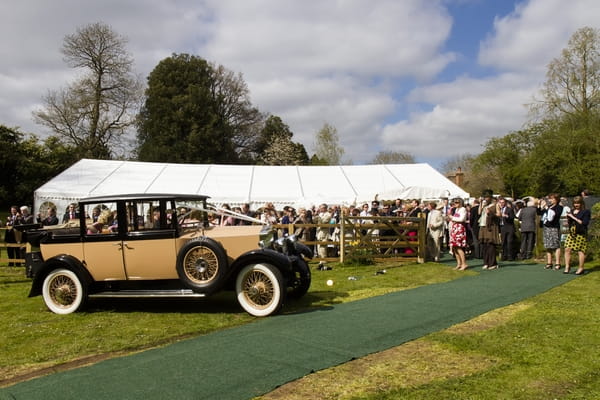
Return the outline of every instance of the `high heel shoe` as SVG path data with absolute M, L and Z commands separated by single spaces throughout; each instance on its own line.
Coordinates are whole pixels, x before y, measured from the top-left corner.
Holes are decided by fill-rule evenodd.
M 555 264 L 554 266 L 554 270 L 559 270 L 561 269 L 561 265 L 559 264 Z
M 544 268 L 547 269 L 552 269 L 552 264 L 546 264 Z
M 583 270 L 585 269 L 578 269 L 575 273 L 575 275 L 583 275 L 585 271 Z
M 563 274 L 569 274 L 570 272 L 570 267 L 568 267 L 566 266 L 563 272 Z

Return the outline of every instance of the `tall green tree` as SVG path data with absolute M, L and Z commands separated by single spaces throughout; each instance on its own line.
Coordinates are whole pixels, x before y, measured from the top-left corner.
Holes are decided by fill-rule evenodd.
M 236 75 L 219 66 L 215 66 L 200 57 L 187 54 L 174 54 L 160 62 L 149 75 L 144 104 L 138 117 L 138 159 L 147 161 L 205 163 L 234 163 L 250 159 L 262 120 L 262 115 L 250 103 L 248 90 L 240 74 Z
M 44 107 L 32 113 L 36 122 L 51 129 L 58 138 L 68 145 L 72 145 L 80 158 L 84 157 L 105 159 L 122 154 L 126 151 L 123 138 L 135 122 L 135 113 L 139 105 L 142 91 L 141 82 L 133 72 L 133 59 L 126 49 L 127 40 L 112 30 L 110 26 L 102 23 L 94 23 L 77 29 L 76 33 L 65 37 L 61 51 L 67 64 L 81 72 L 83 76 L 63 89 L 50 91 L 43 97 Z
M 314 156 L 312 160 L 318 165 L 340 165 L 342 162 L 342 158 L 345 151 L 339 144 L 339 137 L 337 129 L 333 126 L 327 123 L 326 122 L 316 134 L 314 146 Z
M 600 177 L 594 173 L 600 163 L 600 72 L 600 30 L 586 27 L 576 31 L 569 40 L 568 45 L 548 66 L 545 83 L 541 92 L 542 98 L 529 106 L 535 121 L 523 129 L 500 138 L 493 138 L 486 143 L 484 152 L 475 159 L 476 168 L 486 169 L 502 180 L 501 191 L 515 196 L 528 195 L 542 196 L 554 191 L 564 195 L 574 195 L 586 188 L 596 193 L 600 193 Z
M 0 154 L 0 204 L 4 207 L 11 205 L 31 205 L 33 201 L 33 191 L 78 160 L 76 153 L 73 148 L 64 145 L 57 137 L 51 136 L 41 144 L 35 136 L 26 135 L 15 128 L 10 128 L 0 124 L 0 143 L 3 143 L 3 150 Z

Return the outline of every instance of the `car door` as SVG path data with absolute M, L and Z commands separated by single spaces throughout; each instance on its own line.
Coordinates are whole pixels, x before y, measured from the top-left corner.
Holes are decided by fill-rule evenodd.
M 89 272 L 96 281 L 125 280 L 126 278 L 123 261 L 122 241 L 113 223 L 116 219 L 116 213 L 117 207 L 116 203 L 111 203 L 107 204 L 84 204 L 85 216 L 85 227 L 82 238 L 84 259 L 85 263 Z M 100 210 L 98 214 L 95 210 Z
M 177 251 L 176 246 L 176 230 L 167 222 L 166 218 L 167 201 L 146 200 L 144 201 L 130 201 L 126 202 L 128 226 L 122 244 L 125 272 L 128 280 L 145 280 L 178 279 L 176 268 Z

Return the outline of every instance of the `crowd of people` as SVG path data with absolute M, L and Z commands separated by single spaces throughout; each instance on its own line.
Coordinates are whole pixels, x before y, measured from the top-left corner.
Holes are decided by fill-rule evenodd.
M 567 200 L 554 193 L 540 199 L 530 197 L 513 201 L 507 198 L 494 196 L 491 190 L 485 190 L 482 196 L 466 203 L 460 198 L 452 200 L 445 198 L 435 201 L 423 202 L 417 199 L 385 201 L 374 200 L 369 203 L 345 206 L 321 204 L 317 206 L 296 208 L 286 205 L 278 211 L 271 201 L 254 212 L 249 203 L 233 207 L 223 204 L 219 207 L 232 213 L 214 212 L 209 214 L 209 223 L 213 226 L 231 226 L 258 223 L 296 225 L 294 234 L 306 242 L 339 242 L 339 225 L 341 216 L 345 215 L 366 226 L 375 221 L 373 217 L 391 216 L 404 217 L 426 216 L 427 259 L 439 261 L 442 251 L 449 251 L 456 260 L 456 270 L 467 270 L 467 257 L 473 257 L 483 259 L 483 269 L 498 269 L 498 252 L 501 261 L 525 260 L 533 257 L 537 239 L 538 227 L 541 227 L 547 269 L 559 270 L 563 268 L 561 258 L 564 247 L 564 273 L 570 273 L 572 258 L 576 252 L 578 276 L 584 272 L 585 255 L 587 250 L 587 230 L 591 220 L 590 204 L 585 205 L 590 193 L 586 191 L 573 199 L 572 210 L 567 204 Z M 35 220 L 27 206 L 12 206 L 6 223 L 5 242 L 13 245 L 22 242 L 21 232 L 12 228 L 17 225 L 37 222 L 43 225 L 55 225 L 59 223 L 56 207 L 49 207 L 43 219 L 40 213 Z M 314 247 L 319 258 L 337 257 L 337 246 L 320 243 Z M 70 204 L 62 216 L 62 223 L 80 219 L 76 204 Z M 17 246 L 7 246 L 8 259 L 21 259 L 24 250 Z M 369 230 L 365 227 L 361 234 L 380 235 L 393 235 L 394 231 Z M 416 240 L 417 230 L 409 230 L 404 232 L 411 240 Z M 100 217 L 100 210 L 93 210 L 92 219 Z M 19 264 L 10 261 L 10 266 Z
M 449 251 L 456 259 L 456 270 L 467 270 L 466 255 L 483 259 L 483 269 L 495 269 L 499 267 L 498 254 L 501 261 L 527 260 L 533 257 L 536 244 L 538 228 L 541 228 L 543 246 L 545 254 L 546 269 L 561 270 L 568 275 L 571 271 L 572 256 L 577 253 L 577 266 L 576 275 L 583 275 L 587 246 L 588 227 L 591 221 L 591 204 L 587 190 L 572 199 L 572 209 L 567 200 L 554 193 L 540 199 L 530 197 L 513 201 L 503 197 L 495 197 L 491 190 L 486 190 L 481 197 L 476 199 L 470 204 L 465 205 L 462 199 L 455 199 L 451 207 L 444 200 L 439 204 L 431 202 L 427 219 L 428 254 L 437 261 L 442 247 L 446 242 Z M 564 265 L 560 260 L 564 248 Z

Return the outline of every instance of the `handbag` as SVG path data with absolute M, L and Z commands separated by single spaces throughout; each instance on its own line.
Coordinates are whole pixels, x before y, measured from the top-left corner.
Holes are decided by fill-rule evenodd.
M 586 236 L 587 234 L 587 228 L 585 225 L 581 224 L 576 224 L 575 227 L 576 227 L 575 232 L 576 234 Z
M 573 224 L 570 228 L 569 230 L 570 234 L 575 235 L 581 235 L 586 236 L 587 234 L 587 229 L 585 225 L 581 224 Z

